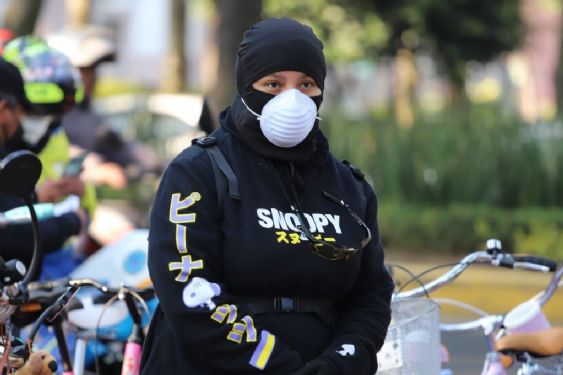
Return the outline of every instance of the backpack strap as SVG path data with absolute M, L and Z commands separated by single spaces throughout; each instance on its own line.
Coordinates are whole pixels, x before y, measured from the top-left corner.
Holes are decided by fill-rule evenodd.
M 342 160 L 343 164 L 349 168 L 353 175 L 357 190 L 361 200 L 362 216 L 360 217 L 365 217 L 367 206 L 367 200 L 365 192 L 362 181 L 366 178 L 362 171 L 347 160 Z
M 191 140 L 192 144 L 201 147 L 209 154 L 214 174 L 217 190 L 219 207 L 223 207 L 223 193 L 226 189 L 231 199 L 240 200 L 240 195 L 238 181 L 232 169 L 219 148 L 215 136 L 205 136 Z

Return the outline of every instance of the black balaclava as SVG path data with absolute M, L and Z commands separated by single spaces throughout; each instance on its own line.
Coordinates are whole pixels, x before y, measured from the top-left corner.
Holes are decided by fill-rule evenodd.
M 236 64 L 236 78 L 238 94 L 235 98 L 230 109 L 230 115 L 234 123 L 237 137 L 245 143 L 258 154 L 276 159 L 294 162 L 299 164 L 306 163 L 317 148 L 317 138 L 322 137 L 319 133 L 317 122 L 309 135 L 299 144 L 290 148 L 283 148 L 274 145 L 267 140 L 260 129 L 259 121 L 242 103 L 241 97 L 254 112 L 261 113 L 263 106 L 275 96 L 251 88 L 253 83 L 264 76 L 280 71 L 298 71 L 304 73 L 313 78 L 323 92 L 326 73 L 326 65 L 323 53 L 323 44 L 315 35 L 311 28 L 291 19 L 285 18 L 271 18 L 256 24 L 246 31 L 238 50 Z M 322 94 L 311 98 L 319 108 L 322 101 Z

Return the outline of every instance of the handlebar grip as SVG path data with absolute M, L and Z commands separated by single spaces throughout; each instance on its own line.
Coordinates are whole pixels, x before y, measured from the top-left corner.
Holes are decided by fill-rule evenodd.
M 514 260 L 517 262 L 530 263 L 549 268 L 549 272 L 554 272 L 558 266 L 557 262 L 548 258 L 539 256 L 531 255 L 513 255 Z
M 51 290 L 62 287 L 68 287 L 70 278 L 66 277 L 65 278 L 61 278 L 52 280 L 39 282 L 40 281 L 34 282 L 30 282 L 28 285 L 28 290 L 32 291 L 33 290 Z

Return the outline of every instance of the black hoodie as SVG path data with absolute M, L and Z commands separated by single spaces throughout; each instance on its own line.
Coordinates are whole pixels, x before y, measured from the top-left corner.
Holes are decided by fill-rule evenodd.
M 373 374 L 377 367 L 376 354 L 384 340 L 390 319 L 390 300 L 393 284 L 383 265 L 383 251 L 378 230 L 376 196 L 368 183 L 362 180 L 364 202 L 358 192 L 357 178 L 347 166 L 333 157 L 320 130 L 316 131 L 316 150 L 310 162 L 298 168 L 303 184 L 297 184 L 288 172 L 290 163 L 260 156 L 234 136 L 236 130 L 226 109 L 221 120 L 222 128 L 215 133 L 218 145 L 238 178 L 241 200 L 223 198 L 223 208 L 219 208 L 213 171 L 208 152 L 197 146 L 189 147 L 173 160 L 164 174 L 155 199 L 150 221 L 149 244 L 149 271 L 160 301 L 152 321 L 143 352 L 142 374 L 172 373 L 189 374 L 290 374 L 315 357 L 332 363 L 343 374 Z M 347 211 L 324 196 L 324 190 L 346 202 L 365 222 L 372 232 L 372 241 L 348 261 L 329 261 L 312 253 L 308 241 L 299 235 L 286 192 L 292 184 L 313 235 L 341 244 L 356 244 L 364 235 Z M 329 299 L 334 301 L 335 323 L 329 324 L 314 313 L 276 312 L 251 315 L 242 301 L 248 297 L 288 297 Z

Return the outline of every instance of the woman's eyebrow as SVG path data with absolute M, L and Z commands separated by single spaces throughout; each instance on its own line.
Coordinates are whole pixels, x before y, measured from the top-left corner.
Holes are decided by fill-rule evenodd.
M 277 73 L 273 73 L 263 78 L 269 78 L 269 77 L 273 78 L 280 79 L 284 77 L 283 74 Z
M 282 80 L 286 79 L 286 76 L 282 73 L 278 72 L 274 72 L 262 78 L 261 80 L 273 79 L 277 79 Z M 300 73 L 300 75 L 296 78 L 300 80 L 305 79 L 314 79 L 305 73 Z

